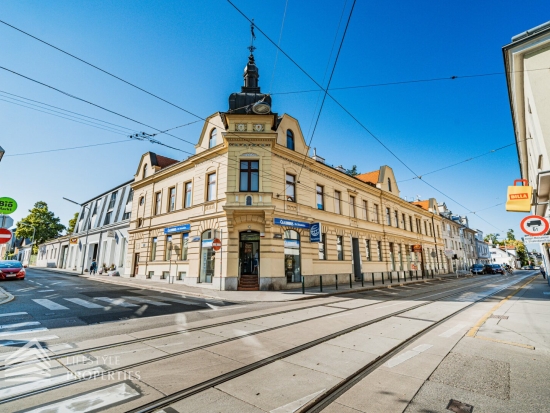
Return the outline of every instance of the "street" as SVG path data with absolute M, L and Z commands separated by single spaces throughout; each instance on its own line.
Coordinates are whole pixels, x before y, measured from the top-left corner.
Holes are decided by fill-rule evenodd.
M 290 302 L 237 304 L 120 287 L 74 276 L 53 274 L 30 269 L 24 282 L 4 282 L 0 286 L 15 296 L 13 301 L 1 306 L 1 366 L 0 410 L 14 412 L 147 411 L 182 412 L 280 412 L 308 411 L 351 412 L 410 412 L 443 411 L 451 400 L 475 404 L 476 412 L 512 411 L 521 403 L 523 411 L 541 412 L 549 397 L 536 393 L 529 377 L 543 377 L 550 362 L 548 335 L 542 331 L 540 315 L 550 311 L 546 282 L 534 271 L 517 271 L 513 276 L 487 275 L 465 278 L 446 278 L 355 293 Z M 527 366 L 531 376 L 517 378 L 506 362 L 489 360 L 501 357 L 522 361 L 521 375 Z M 506 307 L 514 327 L 507 329 L 503 319 L 492 318 L 492 311 L 501 314 Z M 36 351 L 29 356 L 17 351 L 30 349 L 29 342 Z M 521 311 L 530 313 L 528 322 Z M 482 354 L 475 352 L 481 344 Z

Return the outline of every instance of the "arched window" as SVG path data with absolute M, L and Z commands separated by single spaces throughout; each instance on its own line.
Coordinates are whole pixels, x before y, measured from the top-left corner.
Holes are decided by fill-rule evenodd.
M 148 166 L 146 163 L 143 168 L 143 175 L 142 177 L 143 179 L 147 177 L 147 170 Z
M 392 191 L 392 187 L 390 178 L 387 179 L 388 185 L 388 189 L 391 193 Z
M 209 148 L 211 148 L 215 146 L 216 145 L 217 129 L 215 128 L 211 130 L 209 141 Z
M 246 206 L 251 206 L 252 204 L 252 198 L 251 196 L 247 196 L 246 199 Z
M 293 133 L 289 128 L 287 131 L 287 147 L 288 149 L 295 150 L 294 137 Z

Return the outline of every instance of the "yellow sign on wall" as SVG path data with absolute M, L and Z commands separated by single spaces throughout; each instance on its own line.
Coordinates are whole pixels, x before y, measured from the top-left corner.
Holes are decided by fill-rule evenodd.
M 508 186 L 507 198 L 506 205 L 506 211 L 513 212 L 530 212 L 531 208 L 532 198 L 532 187 L 528 185 L 527 180 L 523 179 L 519 179 L 514 181 L 514 186 Z M 517 183 L 522 182 L 524 186 L 518 186 Z

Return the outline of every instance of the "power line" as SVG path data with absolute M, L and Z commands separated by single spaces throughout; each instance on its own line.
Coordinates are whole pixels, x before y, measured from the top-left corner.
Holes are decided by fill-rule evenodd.
M 288 0 L 286 0 L 285 5 L 280 31 L 279 35 L 278 44 L 280 44 L 282 37 L 283 30 L 286 17 L 286 15 L 288 4 Z M 270 81 L 269 92 L 268 94 L 272 93 L 271 92 L 272 87 L 275 73 L 275 69 L 276 69 L 279 52 L 277 48 L 274 64 L 274 67 L 272 73 L 271 79 Z
M 77 149 L 93 147 L 107 145 L 122 143 L 133 142 L 130 140 L 119 140 L 121 141 L 116 141 L 89 145 L 79 146 L 74 147 L 62 148 L 47 150 L 31 152 L 23 153 L 9 154 L 3 155 L 7 157 L 10 156 L 23 156 L 28 155 L 45 153 L 54 152 L 64 151 Z

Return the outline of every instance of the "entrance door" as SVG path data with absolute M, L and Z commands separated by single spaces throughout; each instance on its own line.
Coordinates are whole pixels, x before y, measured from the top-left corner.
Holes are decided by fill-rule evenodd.
M 134 270 L 132 276 L 134 277 L 138 274 L 139 266 L 139 261 L 140 255 L 139 253 L 135 253 L 134 262 Z
M 286 277 L 288 283 L 294 283 L 301 282 L 301 277 L 300 234 L 294 230 L 285 230 L 284 235 L 284 268 Z
M 240 270 L 240 275 L 259 275 L 260 257 L 260 234 L 257 232 L 240 232 L 239 250 Z
M 67 261 L 68 247 L 69 246 L 63 246 L 62 258 L 61 259 L 60 268 L 66 268 Z
M 361 278 L 361 260 L 359 244 L 359 240 L 356 238 L 352 238 L 352 246 L 353 260 L 353 264 L 354 276 L 356 280 L 360 280 Z

